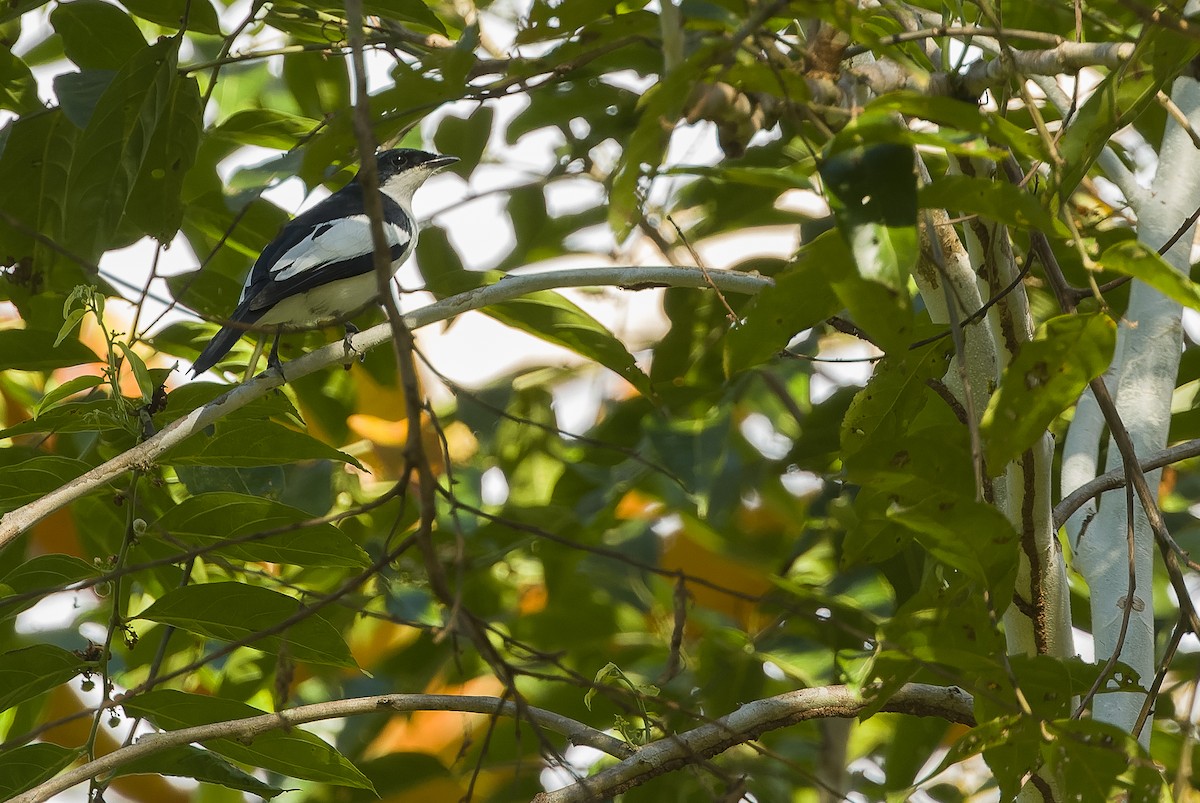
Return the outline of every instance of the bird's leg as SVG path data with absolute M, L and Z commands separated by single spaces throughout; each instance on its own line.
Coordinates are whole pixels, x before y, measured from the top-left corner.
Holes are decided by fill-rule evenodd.
M 351 338 L 360 331 L 355 325 L 348 321 L 344 322 L 345 334 L 343 343 L 346 353 L 346 361 L 343 366 L 348 370 L 351 367 L 353 356 L 357 354 L 360 362 L 365 362 L 365 353 L 358 353 L 351 341 Z
M 267 365 L 269 369 L 273 368 L 277 370 L 282 378 L 283 374 L 283 366 L 278 354 L 278 350 L 281 333 L 281 330 L 277 330 L 275 334 L 272 347 L 268 357 Z

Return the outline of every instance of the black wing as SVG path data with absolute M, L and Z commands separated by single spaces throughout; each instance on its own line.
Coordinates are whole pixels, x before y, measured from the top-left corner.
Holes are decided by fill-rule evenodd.
M 241 313 L 262 312 L 286 298 L 325 284 L 369 272 L 373 269 L 373 251 L 368 218 L 364 209 L 361 185 L 354 181 L 324 201 L 290 221 L 254 263 L 237 309 Z M 403 208 L 388 196 L 380 193 L 384 212 L 384 229 L 393 262 L 402 259 L 413 245 L 413 222 Z

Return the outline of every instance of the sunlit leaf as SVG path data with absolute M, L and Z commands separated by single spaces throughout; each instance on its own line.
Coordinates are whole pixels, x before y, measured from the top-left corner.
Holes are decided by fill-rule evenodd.
M 151 526 L 151 532 L 161 532 L 170 539 L 194 546 L 221 545 L 216 553 L 248 561 L 264 561 L 305 566 L 364 568 L 371 563 L 366 553 L 332 524 L 306 524 L 312 517 L 305 512 L 271 500 L 234 493 L 203 493 L 191 497 L 171 508 Z M 234 543 L 244 535 L 287 528 L 293 529 L 253 541 Z
M 191 585 L 171 591 L 139 614 L 139 618 L 174 626 L 196 634 L 228 642 L 248 640 L 248 646 L 274 653 L 285 645 L 289 655 L 296 660 L 352 668 L 356 666 L 340 634 L 317 612 L 298 617 L 302 607 L 299 600 L 269 589 L 236 582 Z M 298 618 L 276 634 L 258 636 L 258 632 L 279 627 L 294 617 Z
M 1103 373 L 1111 361 L 1116 338 L 1116 325 L 1107 314 L 1067 315 L 1051 319 L 1039 327 L 1033 341 L 1022 345 L 1020 351 L 1004 372 L 999 389 L 993 396 L 982 419 L 981 428 L 988 471 L 993 477 L 1004 471 L 1006 465 L 1042 437 L 1052 420 L 1077 400 L 1089 381 Z
M 68 681 L 82 671 L 85 665 L 79 657 L 72 653 L 50 644 L 39 644 L 11 651 L 0 654 L 0 712 Z
M 167 464 L 192 466 L 245 467 L 277 465 L 303 460 L 327 459 L 349 463 L 362 468 L 356 459 L 310 436 L 271 421 L 225 420 L 217 423 L 213 434 L 200 431 L 169 451 L 159 460 Z
M 205 748 L 224 757 L 286 776 L 319 782 L 366 789 L 372 789 L 370 782 L 345 757 L 318 737 L 300 728 L 275 729 L 259 734 L 248 744 L 232 739 L 214 739 L 204 742 Z M 158 690 L 140 694 L 121 705 L 129 715 L 146 717 L 160 728 L 171 730 L 265 715 L 267 712 L 234 700 L 170 690 Z

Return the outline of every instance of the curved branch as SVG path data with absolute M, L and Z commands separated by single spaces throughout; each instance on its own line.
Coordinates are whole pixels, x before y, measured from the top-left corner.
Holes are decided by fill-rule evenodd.
M 349 353 L 340 340 L 286 363 L 286 377 L 269 370 L 177 420 L 147 440 L 34 501 L 0 517 L 0 549 L 47 516 L 133 468 L 149 466 L 164 452 L 226 415 L 265 395 L 273 388 L 344 361 Z M 753 294 L 774 283 L 761 275 L 665 266 L 593 268 L 507 276 L 495 283 L 452 296 L 404 315 L 404 323 L 412 330 L 493 304 L 538 291 L 569 287 L 615 286 L 633 290 L 662 287 L 716 288 L 720 291 Z M 352 353 L 362 353 L 391 340 L 390 325 L 386 322 L 354 335 L 348 342 Z
M 1085 503 L 1105 492 L 1120 488 L 1128 484 L 1123 466 L 1100 476 L 1081 486 L 1060 501 L 1055 507 L 1053 513 L 1055 529 L 1061 528 L 1074 512 Z M 1200 439 L 1196 439 L 1162 450 L 1140 461 L 1142 472 L 1149 472 L 1189 458 L 1200 456 Z
M 11 803 L 40 803 L 77 784 L 112 771 L 137 759 L 178 746 L 220 738 L 231 739 L 246 743 L 267 732 L 312 722 L 382 712 L 446 711 L 518 717 L 518 706 L 511 701 L 495 697 L 417 694 L 396 694 L 347 699 L 302 706 L 253 717 L 152 734 L 140 738 L 134 743 L 63 773 L 12 799 Z M 628 758 L 634 751 L 627 743 L 555 712 L 521 705 L 520 716 L 566 737 L 572 744 L 589 746 L 618 758 Z
M 746 704 L 727 716 L 684 733 L 668 736 L 641 748 L 618 764 L 569 786 L 536 796 L 532 803 L 574 803 L 605 799 L 686 765 L 695 764 L 730 748 L 753 740 L 765 732 L 812 719 L 838 717 L 856 717 L 870 702 L 859 690 L 843 686 L 828 686 L 790 692 Z M 973 698 L 959 688 L 910 683 L 902 686 L 879 711 L 937 717 L 953 722 L 974 726 Z

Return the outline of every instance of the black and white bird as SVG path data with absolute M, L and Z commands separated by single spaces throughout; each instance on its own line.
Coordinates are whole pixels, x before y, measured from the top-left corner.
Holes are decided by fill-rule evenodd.
M 280 331 L 306 329 L 346 320 L 379 298 L 369 220 L 364 208 L 363 188 L 357 175 L 348 185 L 289 222 L 259 256 L 248 275 L 238 303 L 228 322 L 202 351 L 193 364 L 193 375 L 200 375 L 218 362 L 248 330 L 276 332 L 267 365 L 279 368 L 278 347 Z M 402 148 L 382 151 L 376 154 L 385 236 L 391 252 L 393 274 L 414 250 L 418 229 L 411 209 L 414 193 L 433 173 L 459 160 L 455 157 Z

